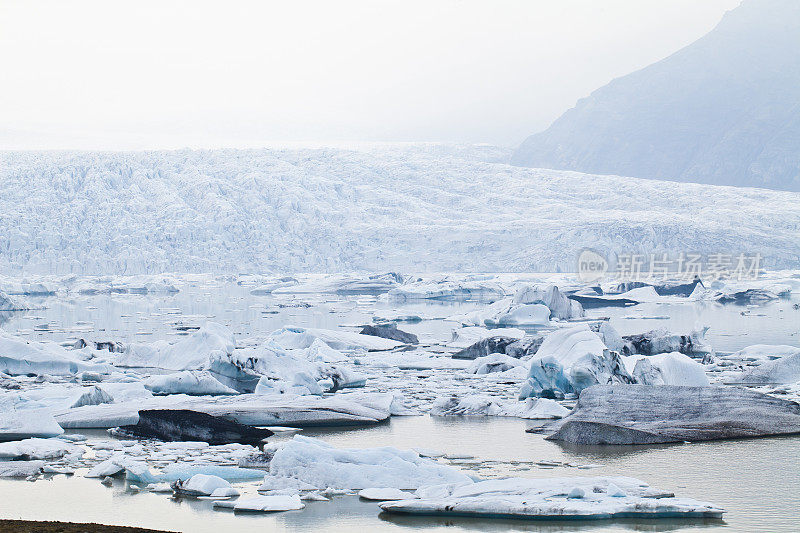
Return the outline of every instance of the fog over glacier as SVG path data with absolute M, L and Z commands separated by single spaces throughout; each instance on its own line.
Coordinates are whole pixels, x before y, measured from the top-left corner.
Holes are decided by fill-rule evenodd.
M 574 271 L 577 254 L 585 247 L 616 253 L 680 252 L 723 253 L 761 253 L 770 268 L 795 265 L 800 254 L 798 193 L 666 182 L 517 167 L 506 164 L 509 151 L 484 145 L 382 144 L 339 148 L 127 152 L 7 152 L 0 154 L 0 270 L 10 273 L 130 274 L 164 272 L 328 272 L 397 270 L 430 271 Z

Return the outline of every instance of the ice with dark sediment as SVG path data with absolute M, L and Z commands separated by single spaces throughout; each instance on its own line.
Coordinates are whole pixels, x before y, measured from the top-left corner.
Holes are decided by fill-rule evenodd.
M 582 325 L 555 331 L 548 335 L 530 362 L 530 369 L 528 379 L 523 385 L 519 394 L 519 398 L 536 397 L 562 397 L 567 394 L 579 393 L 587 387 L 600 383 L 630 383 L 634 381 L 626 369 L 619 354 L 608 349 L 598 334 L 590 330 L 588 326 Z
M 722 386 L 697 387 L 664 385 L 663 386 L 637 385 L 597 385 L 583 390 L 573 411 L 549 428 L 547 439 L 582 445 L 611 444 L 646 444 L 784 435 L 800 433 L 800 404 L 742 388 Z

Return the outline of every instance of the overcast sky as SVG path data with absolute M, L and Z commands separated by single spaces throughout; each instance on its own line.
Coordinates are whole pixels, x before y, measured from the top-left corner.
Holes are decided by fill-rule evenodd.
M 58 148 L 125 149 L 269 145 L 277 142 L 404 141 L 482 142 L 512 146 L 543 128 L 581 97 L 613 79 L 664 57 L 707 33 L 740 0 L 412 0 L 392 1 L 308 0 L 245 2 L 221 1 L 0 1 L 0 149 Z

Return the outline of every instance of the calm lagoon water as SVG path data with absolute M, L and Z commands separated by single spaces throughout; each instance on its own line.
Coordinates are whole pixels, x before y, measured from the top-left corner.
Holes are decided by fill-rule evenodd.
M 0 480 L 0 517 L 119 524 L 188 532 L 253 531 L 384 531 L 429 530 L 447 527 L 449 531 L 675 531 L 679 530 L 793 532 L 800 530 L 800 436 L 648 447 L 566 448 L 524 431 L 535 422 L 497 418 L 443 418 L 420 416 L 393 418 L 389 423 L 369 428 L 304 431 L 306 435 L 317 436 L 333 444 L 346 447 L 395 446 L 400 448 L 421 447 L 474 456 L 482 461 L 481 465 L 459 465 L 479 477 L 516 476 L 545 477 L 587 475 L 621 475 L 637 477 L 656 487 L 674 491 L 678 495 L 709 501 L 728 510 L 724 520 L 554 522 L 393 517 L 379 515 L 377 504 L 350 496 L 336 497 L 333 502 L 309 502 L 303 511 L 259 515 L 242 515 L 213 510 L 209 501 L 187 499 L 175 500 L 164 494 L 136 493 L 119 480 L 109 489 L 91 478 L 56 476 L 41 482 Z M 369 323 L 374 311 L 393 310 L 441 318 L 480 307 L 478 302 L 418 302 L 399 305 L 367 296 L 308 295 L 250 296 L 248 287 L 222 283 L 211 286 L 189 286 L 176 295 L 105 295 L 42 299 L 44 309 L 0 316 L 2 329 L 34 339 L 65 341 L 81 337 L 130 343 L 177 338 L 183 325 L 197 326 L 210 319 L 230 326 L 239 337 L 264 336 L 285 324 L 328 328 Z M 703 326 L 710 327 L 707 338 L 717 351 L 730 352 L 752 344 L 800 344 L 800 312 L 792 307 L 798 297 L 751 308 L 707 303 L 667 304 L 641 304 L 634 307 L 591 309 L 590 317 L 608 316 L 622 335 L 662 327 L 681 333 Z M 446 341 L 454 324 L 442 319 L 401 326 L 419 335 L 422 342 Z M 600 465 L 587 470 L 567 467 L 542 468 L 531 463 L 543 460 Z M 243 492 L 254 492 L 256 484 L 242 485 Z

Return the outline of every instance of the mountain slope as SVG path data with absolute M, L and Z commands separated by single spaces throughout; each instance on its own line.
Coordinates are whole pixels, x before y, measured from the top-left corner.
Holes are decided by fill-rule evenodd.
M 768 267 L 795 266 L 800 262 L 800 193 L 676 183 L 515 167 L 495 161 L 507 159 L 508 154 L 489 147 L 404 146 L 359 149 L 285 149 L 102 153 L 36 152 L 0 153 L 0 272 L 119 274 L 170 272 L 212 272 L 216 273 L 321 271 L 534 271 L 574 270 L 577 255 L 583 247 L 623 253 L 652 252 L 763 253 Z
M 761 187 L 800 191 L 800 16 L 800 3 L 795 0 L 745 0 L 739 7 L 727 13 L 715 29 L 699 40 L 661 61 L 612 82 L 594 92 L 560 117 L 545 131 L 530 137 L 515 152 L 511 163 L 519 165 L 726 185 Z

